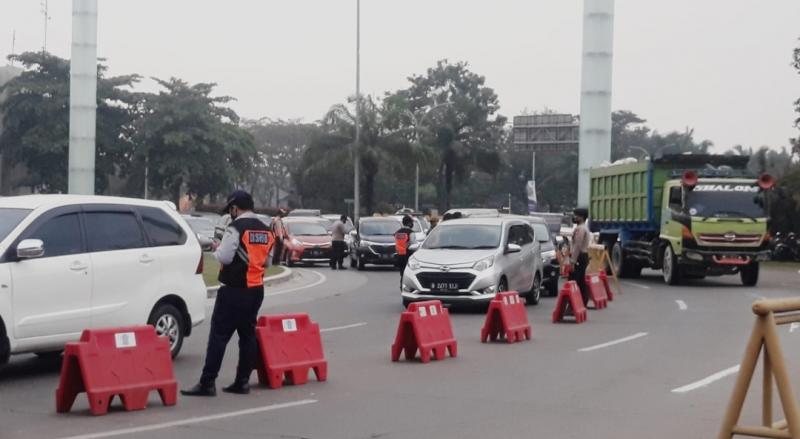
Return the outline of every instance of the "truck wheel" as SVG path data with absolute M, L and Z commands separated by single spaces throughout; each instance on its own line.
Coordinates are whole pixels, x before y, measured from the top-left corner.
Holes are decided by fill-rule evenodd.
M 742 267 L 740 270 L 740 275 L 743 285 L 748 286 L 755 286 L 758 282 L 760 267 L 758 262 L 754 262 Z
M 617 242 L 612 246 L 611 255 L 611 260 L 617 275 L 621 278 L 636 278 L 640 276 L 642 268 L 639 264 L 626 260 L 623 248 L 621 242 Z M 606 274 L 612 274 L 611 272 Z
M 678 265 L 677 258 L 673 252 L 670 244 L 667 244 L 664 249 L 662 270 L 665 283 L 669 285 L 677 285 L 681 282 L 680 266 Z
M 0 365 L 6 364 L 9 360 L 10 356 L 10 343 L 8 338 L 5 333 L 5 328 L 3 320 L 0 317 Z

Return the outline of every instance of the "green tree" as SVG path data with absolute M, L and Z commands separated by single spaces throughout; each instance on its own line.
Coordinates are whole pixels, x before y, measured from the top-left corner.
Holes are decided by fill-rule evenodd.
M 190 84 L 177 78 L 166 80 L 152 78 L 164 89 L 156 94 L 140 94 L 140 103 L 137 109 L 137 115 L 135 140 L 138 146 L 133 163 L 137 170 L 138 181 L 131 181 L 135 186 L 143 183 L 145 165 L 149 169 L 148 185 L 151 192 L 157 196 L 174 199 L 179 199 L 183 188 L 195 192 L 200 196 L 224 193 L 235 187 L 244 187 L 253 171 L 256 160 L 256 151 L 252 135 L 239 126 L 239 116 L 226 105 L 234 99 L 226 96 L 212 96 L 215 83 Z
M 360 186 L 363 194 L 365 213 L 372 213 L 376 204 L 375 197 L 376 179 L 380 172 L 383 182 L 392 181 L 390 177 L 398 166 L 408 165 L 411 152 L 410 146 L 406 137 L 387 123 L 387 111 L 382 102 L 370 96 L 362 97 L 359 114 L 360 128 L 360 139 L 358 151 L 361 174 Z M 318 138 L 312 148 L 305 150 L 309 160 L 304 160 L 304 165 L 312 165 L 302 172 L 302 178 L 320 178 L 320 166 L 313 166 L 313 162 L 320 162 L 339 169 L 344 167 L 348 157 L 352 157 L 353 145 L 355 141 L 355 99 L 350 99 L 348 104 L 335 104 L 323 118 L 322 125 L 323 134 Z M 349 185 L 341 178 L 352 174 L 345 174 L 337 170 L 337 177 L 330 182 L 341 181 L 344 188 Z M 304 200 L 308 198 L 309 184 L 305 184 L 303 194 Z
M 792 65 L 797 71 L 800 75 L 800 46 L 799 46 L 793 50 Z M 794 101 L 795 110 L 798 114 L 797 118 L 796 118 L 794 123 L 796 128 L 800 128 L 800 98 Z M 793 152 L 800 155 L 800 135 L 796 138 L 791 140 L 793 147 Z
M 0 136 L 0 150 L 11 165 L 23 164 L 27 170 L 28 177 L 20 182 L 20 186 L 30 186 L 36 192 L 65 192 L 67 188 L 69 131 L 69 84 L 70 72 L 69 61 L 45 52 L 27 52 L 22 54 L 9 56 L 10 60 L 19 62 L 25 70 L 0 88 L 0 94 L 5 93 L 7 98 L 0 105 L 0 112 L 3 116 L 3 130 Z M 106 67 L 99 63 L 97 85 L 96 147 L 96 189 L 101 193 L 107 188 L 109 177 L 118 174 L 120 170 L 117 165 L 130 159 L 134 150 L 132 135 L 133 108 L 138 104 L 138 96 L 128 89 L 140 79 L 138 75 L 105 77 Z
M 251 193 L 265 205 L 278 205 L 280 195 L 289 193 L 295 189 L 292 179 L 292 172 L 300 166 L 303 154 L 312 139 L 319 134 L 320 129 L 318 125 L 313 123 L 305 123 L 293 120 L 279 120 L 261 119 L 257 120 L 244 121 L 244 126 L 254 138 L 257 154 L 256 167 L 250 183 Z
M 408 78 L 411 84 L 408 88 L 387 96 L 388 122 L 392 125 L 419 132 L 414 115 L 427 115 L 425 129 L 420 135 L 420 147 L 430 150 L 435 159 L 439 208 L 449 209 L 455 180 L 464 182 L 475 168 L 493 174 L 501 167 L 498 146 L 503 142 L 503 129 L 507 119 L 498 114 L 499 100 L 493 89 L 485 85 L 485 78 L 469 70 L 467 62 L 452 63 L 442 59 L 434 67 L 428 69 L 425 75 L 415 75 Z

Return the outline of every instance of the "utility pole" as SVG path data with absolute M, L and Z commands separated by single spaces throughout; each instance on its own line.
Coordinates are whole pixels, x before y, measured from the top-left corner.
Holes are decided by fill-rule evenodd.
M 356 97 L 355 120 L 355 139 L 353 151 L 354 161 L 354 210 L 353 219 L 355 224 L 358 224 L 360 212 L 360 161 L 358 149 L 360 144 L 360 0 L 356 0 L 357 5 L 356 42 Z
M 415 188 L 415 199 L 414 208 L 415 212 L 419 212 L 419 165 L 417 162 L 416 167 Z
M 16 31 L 14 28 L 12 31 L 12 40 L 11 51 L 11 55 L 15 55 L 15 49 L 16 35 Z M 11 63 L 12 63 L 13 66 L 13 60 Z

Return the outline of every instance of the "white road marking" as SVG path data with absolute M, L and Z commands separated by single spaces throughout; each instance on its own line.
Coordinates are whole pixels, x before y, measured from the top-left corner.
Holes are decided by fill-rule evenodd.
M 676 300 L 676 302 L 680 310 L 683 311 L 687 310 L 688 308 L 687 304 L 682 300 Z
M 797 329 L 800 328 L 800 323 L 796 322 L 792 322 L 794 323 L 791 323 L 789 328 L 789 332 L 792 333 Z
M 678 388 L 672 389 L 671 393 L 684 393 L 695 390 L 702 387 L 706 386 L 716 381 L 726 377 L 730 375 L 738 373 L 741 366 L 737 365 L 718 372 L 700 380 Z
M 622 283 L 627 285 L 632 286 L 643 289 L 650 289 L 650 286 L 645 285 L 637 283 L 627 281 L 623 281 Z
M 216 420 L 249 415 L 286 408 L 300 406 L 318 402 L 317 400 L 309 399 L 291 402 L 271 405 L 249 409 L 213 415 L 194 417 L 177 421 L 167 422 L 136 427 L 75 436 L 71 436 L 63 439 L 91 439 L 132 434 L 169 428 Z
M 367 322 L 361 322 L 357 323 L 346 325 L 336 327 L 326 328 L 320 330 L 321 333 L 341 330 L 354 328 L 363 326 L 367 325 Z
M 605 343 L 600 344 L 584 348 L 578 349 L 579 352 L 587 352 L 599 349 L 630 341 L 649 335 L 647 332 L 640 332 L 633 335 Z
M 309 270 L 309 272 L 313 273 L 320 277 L 320 279 L 312 284 L 274 292 L 270 293 L 265 293 L 265 297 L 268 297 L 281 295 L 296 291 L 315 287 L 327 281 L 327 279 L 325 275 L 317 271 L 313 270 Z

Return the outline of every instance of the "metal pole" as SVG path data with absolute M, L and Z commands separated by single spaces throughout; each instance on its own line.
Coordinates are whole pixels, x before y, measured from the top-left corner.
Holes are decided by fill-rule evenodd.
M 355 139 L 353 152 L 354 158 L 354 213 L 353 215 L 354 223 L 357 224 L 359 219 L 360 209 L 360 168 L 358 147 L 360 143 L 360 0 L 356 0 L 357 6 L 356 47 L 356 97 L 355 120 Z
M 417 162 L 416 166 L 415 193 L 415 201 L 414 206 L 415 212 L 419 212 L 419 165 Z
M 148 199 L 149 193 L 149 152 L 145 157 L 144 181 L 144 199 Z
M 95 152 L 96 118 L 97 66 L 97 0 L 73 0 L 72 37 L 70 72 L 69 159 L 68 192 L 76 194 L 95 195 Z

